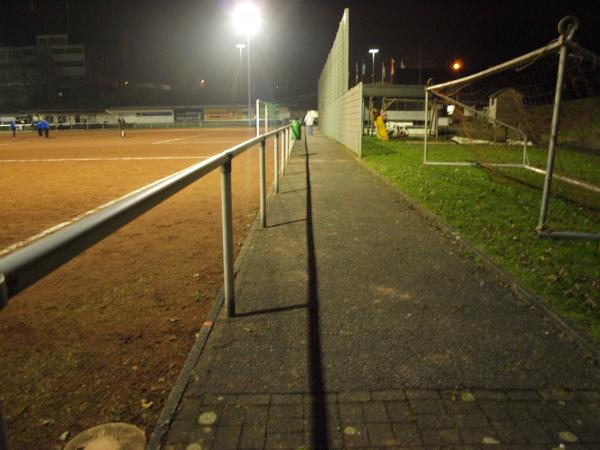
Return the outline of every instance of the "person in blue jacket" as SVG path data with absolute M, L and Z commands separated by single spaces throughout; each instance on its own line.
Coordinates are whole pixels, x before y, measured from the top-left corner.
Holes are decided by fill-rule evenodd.
M 40 126 L 44 136 L 47 138 L 49 137 L 49 124 L 47 120 L 45 119 L 44 119 L 40 122 Z
M 42 129 L 41 126 L 41 120 L 37 120 L 32 123 L 33 128 L 37 131 L 39 137 L 42 137 L 43 135 Z
M 16 124 L 14 120 L 12 120 L 9 125 L 9 127 L 12 132 L 12 137 L 15 138 L 16 138 L 16 128 L 17 130 Z

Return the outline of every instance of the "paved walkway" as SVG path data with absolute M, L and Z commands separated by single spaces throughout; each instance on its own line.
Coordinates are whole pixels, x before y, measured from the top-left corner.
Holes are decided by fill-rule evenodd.
M 515 448 L 600 448 L 600 369 L 561 329 L 528 303 L 521 300 L 412 207 L 338 145 L 320 135 L 296 145 L 279 195 L 269 198 L 267 229 L 255 229 L 248 240 L 236 280 L 237 318 L 218 317 L 164 438 L 161 447 L 169 450 L 293 448 L 476 448 L 493 445 Z

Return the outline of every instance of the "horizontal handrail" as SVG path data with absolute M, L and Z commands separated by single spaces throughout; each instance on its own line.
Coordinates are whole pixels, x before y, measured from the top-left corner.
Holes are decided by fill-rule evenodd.
M 156 184 L 152 184 L 138 192 L 127 197 L 56 232 L 0 259 L 0 308 L 4 307 L 8 300 L 46 275 L 75 257 L 85 250 L 197 180 L 216 169 L 230 163 L 232 159 L 255 145 L 263 143 L 269 138 L 289 129 L 290 124 L 248 140 L 241 143 L 175 174 Z

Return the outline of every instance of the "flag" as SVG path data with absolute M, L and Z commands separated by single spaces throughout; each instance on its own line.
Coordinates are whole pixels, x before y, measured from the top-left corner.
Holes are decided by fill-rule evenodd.
M 382 62 L 382 76 L 381 80 L 383 84 L 385 81 L 386 75 L 386 71 L 385 64 L 386 63 Z
M 394 83 L 395 69 L 395 60 L 396 59 L 392 58 L 390 64 L 390 79 L 391 83 Z

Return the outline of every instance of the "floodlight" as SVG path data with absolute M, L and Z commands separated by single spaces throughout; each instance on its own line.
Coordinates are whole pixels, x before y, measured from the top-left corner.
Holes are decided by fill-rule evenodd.
M 240 50 L 240 51 L 246 47 L 246 45 L 244 44 L 236 44 L 236 46 L 235 47 Z
M 255 3 L 245 2 L 237 5 L 233 12 L 233 26 L 237 31 L 246 36 L 250 36 L 256 33 L 260 27 L 261 23 L 261 15 L 259 9 Z
M 368 53 L 372 54 L 372 62 L 373 60 L 372 67 L 372 82 L 374 85 L 374 79 L 375 56 L 379 51 L 379 49 L 373 48 L 374 49 L 369 49 Z

